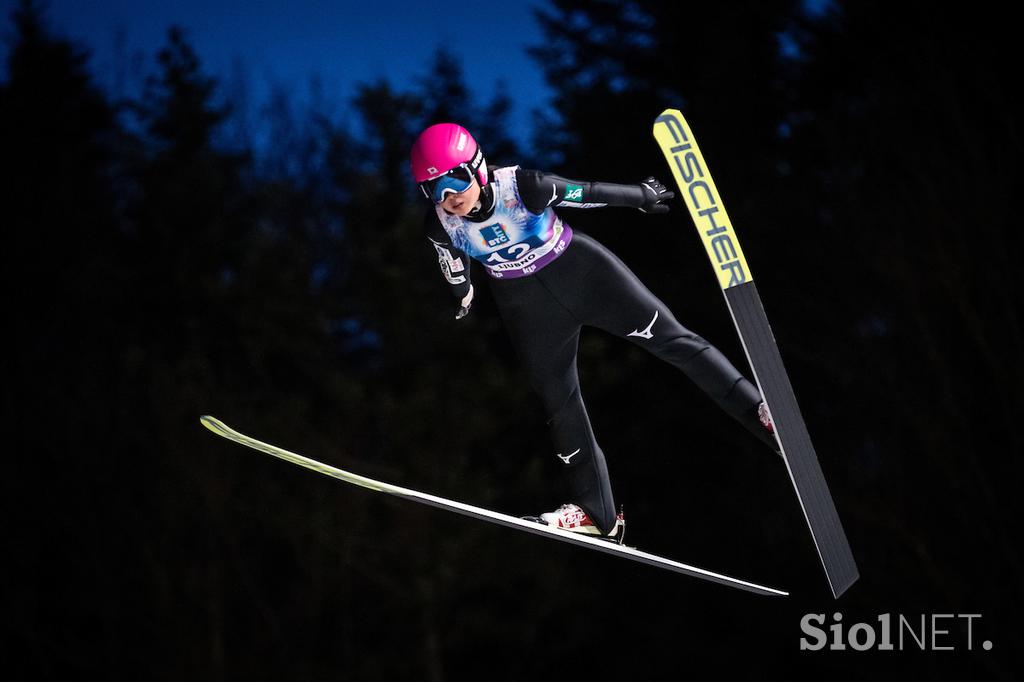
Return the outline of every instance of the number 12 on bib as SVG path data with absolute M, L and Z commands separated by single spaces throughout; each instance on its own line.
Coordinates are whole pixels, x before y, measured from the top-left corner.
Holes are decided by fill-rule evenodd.
M 711 175 L 689 127 L 680 111 L 668 108 L 656 119 L 653 129 L 654 135 L 668 162 L 715 271 L 756 381 L 768 409 L 786 466 L 834 596 L 838 597 L 859 578 L 858 570 L 807 430 L 750 270 Z

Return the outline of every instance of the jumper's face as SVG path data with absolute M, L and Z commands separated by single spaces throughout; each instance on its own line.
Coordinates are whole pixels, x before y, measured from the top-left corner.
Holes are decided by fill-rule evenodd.
M 481 190 L 480 186 L 475 177 L 474 177 L 468 188 L 461 192 L 457 193 L 453 192 L 447 193 L 444 199 L 440 204 L 445 211 L 457 216 L 464 217 L 473 210 L 479 200 Z

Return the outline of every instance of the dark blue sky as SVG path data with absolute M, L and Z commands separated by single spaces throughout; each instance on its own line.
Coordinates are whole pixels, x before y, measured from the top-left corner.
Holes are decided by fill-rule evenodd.
M 44 0 L 50 25 L 59 34 L 74 39 L 92 50 L 92 67 L 101 83 L 112 85 L 118 55 L 144 54 L 152 65 L 152 56 L 165 40 L 168 25 L 183 25 L 207 72 L 223 80 L 231 74 L 235 61 L 243 64 L 256 103 L 275 82 L 293 87 L 298 96 L 308 93 L 310 76 L 319 75 L 328 102 L 340 105 L 348 102 L 357 83 L 384 78 L 400 89 L 427 75 L 426 67 L 435 48 L 443 45 L 461 58 L 467 83 L 480 95 L 481 105 L 492 96 L 500 78 L 516 103 L 512 122 L 526 126 L 530 112 L 550 95 L 540 72 L 524 48 L 541 43 L 542 37 L 531 12 L 536 2 L 452 3 L 394 1 L 382 3 L 333 0 Z M 18 0 L 0 0 L 5 41 L 10 35 L 9 15 Z M 123 48 L 117 49 L 119 29 L 123 36 Z

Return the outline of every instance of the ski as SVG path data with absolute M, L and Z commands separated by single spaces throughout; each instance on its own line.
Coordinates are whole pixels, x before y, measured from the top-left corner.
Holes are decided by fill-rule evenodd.
M 681 112 L 668 108 L 654 122 L 653 133 L 671 169 L 715 271 L 756 381 L 773 423 L 785 463 L 833 594 L 836 599 L 859 578 L 858 569 L 811 441 L 749 267 L 710 173 L 693 135 Z
M 266 443 L 238 432 L 212 416 L 202 416 L 199 421 L 215 434 L 237 443 L 327 476 L 364 488 L 549 538 L 675 572 L 762 595 L 775 596 L 788 596 L 787 592 L 716 573 L 628 547 L 591 537 L 583 536 L 505 514 L 382 482 L 351 473 Z

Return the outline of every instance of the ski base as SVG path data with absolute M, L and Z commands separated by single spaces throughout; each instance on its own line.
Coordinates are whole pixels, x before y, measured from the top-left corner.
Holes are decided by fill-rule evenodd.
M 727 302 L 773 422 L 787 468 L 834 598 L 841 596 L 859 577 L 859 572 L 839 516 L 816 454 L 754 282 L 749 281 L 725 290 Z
M 719 282 L 761 394 L 767 406 L 788 471 L 833 594 L 836 599 L 858 579 L 858 570 L 799 408 L 745 256 L 704 158 L 682 113 L 675 109 L 666 109 L 655 121 L 653 133 L 672 171 Z
M 201 416 L 200 422 L 213 433 L 242 445 L 336 479 L 368 489 L 508 527 L 648 565 L 761 595 L 772 596 L 788 596 L 788 592 L 713 572 L 642 551 L 632 547 L 577 534 L 502 513 L 386 483 L 354 474 L 263 442 L 238 432 L 212 416 Z

